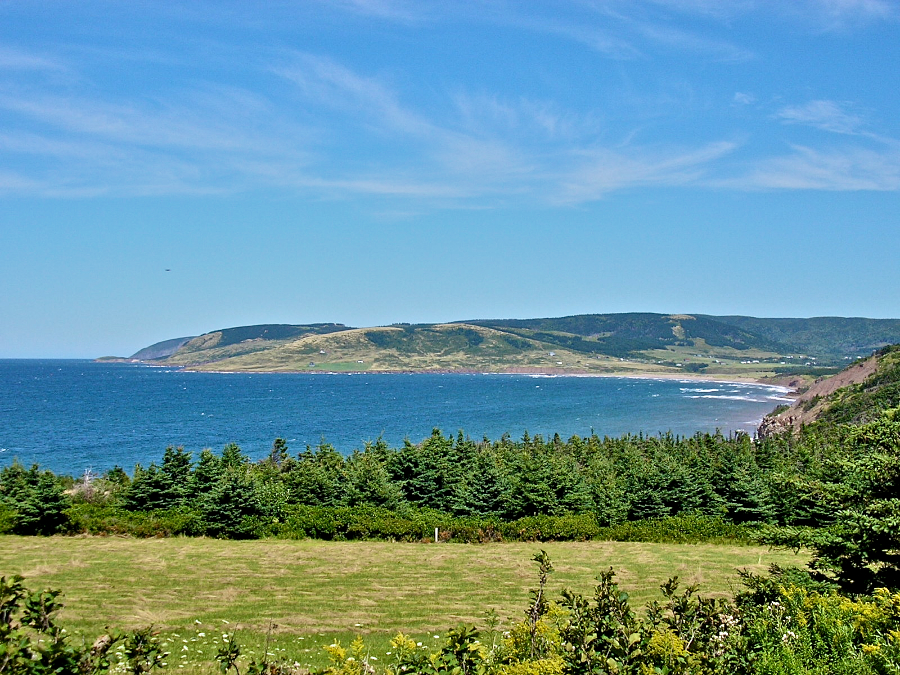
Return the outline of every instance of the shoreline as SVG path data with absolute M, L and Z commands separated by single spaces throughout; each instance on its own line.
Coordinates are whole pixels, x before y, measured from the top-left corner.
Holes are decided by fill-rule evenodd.
M 547 368 L 513 367 L 509 370 L 499 371 L 487 371 L 475 369 L 390 370 L 219 370 L 127 359 L 94 359 L 94 363 L 122 363 L 159 368 L 167 368 L 184 372 L 223 374 L 299 374 L 322 375 L 414 375 L 426 374 L 439 375 L 512 375 L 539 377 L 615 378 L 626 379 L 675 380 L 724 384 L 752 384 L 776 389 L 788 395 L 797 396 L 800 383 L 796 381 L 801 375 L 780 376 L 781 382 L 775 382 L 767 378 L 727 374 L 716 374 L 663 371 L 656 372 L 650 371 L 643 372 L 627 371 L 595 372 Z
M 141 365 L 170 368 L 190 373 L 235 374 L 276 374 L 341 375 L 474 375 L 497 376 L 516 376 L 558 378 L 568 377 L 579 378 L 604 378 L 666 380 L 678 380 L 701 383 L 734 384 L 750 384 L 779 390 L 787 394 L 796 393 L 796 388 L 783 384 L 777 384 L 761 378 L 745 377 L 738 375 L 724 375 L 718 376 L 711 374 L 658 372 L 635 373 L 630 371 L 601 373 L 545 370 L 487 371 L 466 369 L 440 370 L 354 370 L 342 371 L 320 370 L 228 370 L 200 369 L 182 366 L 142 363 Z

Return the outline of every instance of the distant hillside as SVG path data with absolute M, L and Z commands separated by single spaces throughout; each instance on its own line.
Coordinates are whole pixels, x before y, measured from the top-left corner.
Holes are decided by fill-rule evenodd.
M 860 345 L 900 341 L 900 321 L 861 319 L 764 319 L 681 314 L 629 313 L 581 315 L 555 318 L 493 320 L 356 328 L 338 324 L 270 324 L 222 329 L 189 339 L 168 355 L 136 357 L 193 369 L 241 371 L 401 371 L 576 372 L 603 374 L 658 374 L 701 373 L 710 377 L 764 379 L 797 383 L 796 374 L 808 378 L 837 371 L 832 366 L 859 355 Z M 164 342 L 147 349 L 156 354 Z
M 168 363 L 172 365 L 193 366 L 230 359 L 239 356 L 268 350 L 278 344 L 285 343 L 310 335 L 317 335 L 345 331 L 349 328 L 341 324 L 312 324 L 306 325 L 265 324 L 259 325 L 228 328 L 215 331 L 193 338 L 170 356 Z
M 134 359 L 147 361 L 160 359 L 168 357 L 172 355 L 188 342 L 195 338 L 191 337 L 177 338 L 171 339 L 156 343 L 148 347 L 143 348 L 131 356 L 130 359 Z
M 718 316 L 708 318 L 737 327 L 784 346 L 788 349 L 814 355 L 823 363 L 835 363 L 867 356 L 877 349 L 892 344 L 900 343 L 900 320 L 834 317 L 818 317 L 802 319 L 790 318 L 758 318 L 742 316 Z
M 727 347 L 739 350 L 755 349 L 784 354 L 791 349 L 778 342 L 708 317 L 685 315 L 665 315 L 650 313 L 628 313 L 624 314 L 599 314 L 523 320 L 470 321 L 466 323 L 500 329 L 567 347 L 574 350 L 620 357 L 632 356 L 639 352 L 670 346 L 691 346 L 697 339 L 712 347 Z
M 871 356 L 849 366 L 837 374 L 817 381 L 802 393 L 792 405 L 765 418 L 759 430 L 761 437 L 815 423 L 834 424 L 861 424 L 872 420 L 884 411 L 900 406 L 900 345 L 892 345 L 881 349 Z

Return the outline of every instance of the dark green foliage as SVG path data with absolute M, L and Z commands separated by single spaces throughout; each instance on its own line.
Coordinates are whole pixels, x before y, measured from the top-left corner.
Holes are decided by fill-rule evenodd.
M 130 478 L 123 468 L 117 465 L 104 474 L 104 479 L 113 484 L 121 486 L 127 486 L 130 482 Z
M 192 496 L 196 497 L 210 492 L 223 475 L 223 461 L 208 448 L 202 450 L 200 456 L 199 460 L 193 472 L 189 485 L 189 491 Z
M 198 498 L 198 505 L 205 528 L 205 532 L 210 536 L 237 539 L 251 538 L 255 537 L 260 526 L 260 517 L 263 511 L 261 507 L 253 484 L 247 472 L 238 467 L 227 470 L 211 491 Z
M 223 450 L 221 458 L 221 465 L 223 470 L 234 469 L 244 466 L 250 460 L 242 452 L 239 446 L 234 443 L 229 443 Z
M 124 507 L 134 510 L 152 510 L 173 508 L 184 504 L 192 492 L 192 466 L 191 453 L 187 452 L 181 447 L 175 448 L 170 446 L 165 451 L 161 467 L 153 463 L 146 470 L 139 466 L 135 470 L 133 479 L 124 491 L 122 496 Z
M 65 532 L 73 534 L 113 535 L 128 535 L 138 537 L 167 537 L 180 535 L 191 536 L 198 536 L 206 533 L 201 512 L 195 507 L 183 507 L 167 510 L 145 511 L 132 511 L 113 506 L 83 503 L 72 506 L 66 513 L 68 519 Z
M 490 452 L 474 448 L 466 466 L 466 474 L 458 484 L 454 495 L 453 512 L 460 515 L 481 516 L 500 516 L 506 513 L 510 497 L 510 484 L 507 476 L 499 467 L 496 459 Z
M 699 434 L 690 438 L 627 436 L 613 439 L 596 437 L 563 439 L 525 436 L 522 440 L 474 441 L 460 433 L 454 438 L 436 430 L 423 442 L 392 449 L 380 439 L 345 458 L 326 443 L 292 457 L 284 443 L 277 440 L 268 459 L 252 464 L 234 443 L 225 447 L 220 455 L 205 449 L 195 464 L 182 448 L 167 448 L 161 463 L 137 468 L 130 482 L 119 477 L 104 483 L 103 499 L 86 499 L 77 481 L 73 488 L 78 508 L 71 510 L 69 531 L 120 531 L 203 533 L 223 537 L 260 536 L 282 526 L 295 506 L 377 508 L 397 513 L 440 512 L 442 521 L 430 526 L 455 531 L 466 540 L 521 539 L 587 539 L 602 536 L 602 528 L 625 523 L 699 515 L 726 523 L 829 524 L 835 511 L 816 497 L 815 486 L 840 480 L 841 470 L 832 459 L 843 455 L 817 435 L 798 443 L 785 438 L 756 443 L 744 435 Z M 414 539 L 430 536 L 417 525 L 408 530 L 392 524 L 386 531 L 366 525 L 369 536 Z M 5 493 L 24 483 L 26 473 L 36 486 L 40 471 L 27 472 L 20 466 L 6 469 Z M 19 518 L 21 509 L 6 497 L 5 523 Z M 80 504 L 84 501 L 111 508 L 88 509 Z M 42 485 L 49 489 L 53 475 L 46 473 Z M 57 486 L 64 503 L 55 510 L 61 515 L 68 504 Z M 65 521 L 64 516 L 47 526 L 59 528 Z M 115 506 L 135 514 L 126 517 Z M 860 436 L 861 448 L 871 442 Z M 39 503 L 54 504 L 48 497 Z
M 345 483 L 343 479 L 344 459 L 332 446 L 322 443 L 314 452 L 309 448 L 299 455 L 298 459 L 290 463 L 283 475 L 283 480 L 289 491 L 291 500 L 296 504 L 327 506 L 334 506 L 345 503 Z
M 895 414 L 891 413 L 860 427 L 849 427 L 843 430 L 842 455 L 831 461 L 838 469 L 839 481 L 809 481 L 803 487 L 808 491 L 818 490 L 821 501 L 830 508 L 833 518 L 827 526 L 818 529 L 792 528 L 770 533 L 767 538 L 770 543 L 797 548 L 805 545 L 815 552 L 810 566 L 823 579 L 833 580 L 845 591 L 855 593 L 871 593 L 876 587 L 900 588 L 900 421 L 894 421 Z
M 48 471 L 41 471 L 36 464 L 27 470 L 17 462 L 0 470 L 0 506 L 4 507 L 5 529 L 18 534 L 37 535 L 48 535 L 56 533 L 63 529 L 67 521 L 65 510 L 70 506 L 70 501 L 63 491 L 60 479 Z
M 446 466 L 450 459 L 446 452 L 449 448 L 449 441 L 445 445 L 442 435 L 440 439 L 444 452 L 443 456 L 436 456 L 432 450 L 440 453 L 433 443 L 435 437 L 433 433 L 432 438 L 418 446 L 414 445 L 407 440 L 402 447 L 390 461 L 389 468 L 391 479 L 397 484 L 406 500 L 414 504 L 424 506 L 433 506 L 435 502 L 447 501 L 448 494 L 445 488 Z
M 384 463 L 372 449 L 367 449 L 363 452 L 356 451 L 346 460 L 344 469 L 345 491 L 345 503 L 350 506 L 376 506 L 390 508 L 396 508 L 401 502 L 401 491 L 397 485 L 391 481 L 388 471 Z

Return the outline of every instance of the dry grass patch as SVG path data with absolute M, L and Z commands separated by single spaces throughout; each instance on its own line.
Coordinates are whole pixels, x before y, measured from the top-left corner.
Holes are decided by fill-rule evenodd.
M 631 593 L 636 607 L 657 596 L 659 584 L 675 573 L 687 583 L 701 583 L 705 595 L 729 595 L 735 588 L 737 567 L 763 572 L 770 563 L 801 564 L 804 558 L 756 547 L 599 542 L 559 543 L 510 543 L 485 545 L 299 541 L 226 541 L 196 538 L 146 539 L 0 536 L 0 575 L 25 574 L 28 586 L 61 588 L 65 593 L 64 625 L 93 638 L 108 626 L 120 628 L 156 625 L 167 650 L 169 666 L 189 675 L 218 672 L 213 657 L 224 633 L 237 632 L 246 658 L 268 652 L 307 666 L 324 667 L 323 646 L 340 639 L 345 645 L 357 634 L 364 633 L 372 655 L 384 661 L 390 636 L 400 629 L 427 645 L 439 645 L 446 629 L 461 621 L 484 626 L 485 611 L 493 608 L 502 620 L 501 630 L 520 619 L 535 579 L 534 553 L 544 547 L 557 567 L 549 583 L 552 598 L 564 587 L 590 594 L 596 573 L 613 565 L 623 588 Z
M 474 545 L 448 544 L 432 545 L 379 542 L 263 541 L 236 542 L 205 539 L 31 538 L 0 536 L 0 573 L 23 573 L 30 585 L 62 588 L 66 595 L 65 620 L 81 631 L 97 632 L 106 624 L 134 628 L 151 622 L 171 628 L 191 624 L 196 620 L 262 631 L 273 621 L 285 632 L 342 632 L 357 629 L 387 631 L 431 631 L 445 628 L 458 621 L 477 622 L 490 607 L 502 617 L 519 616 L 535 579 L 531 556 L 540 548 L 547 549 L 558 571 L 550 578 L 552 595 L 566 586 L 588 594 L 599 571 L 612 566 L 638 606 L 655 597 L 659 584 L 676 574 L 687 583 L 699 583 L 706 595 L 729 595 L 734 589 L 736 568 L 764 571 L 772 561 L 785 565 L 803 563 L 794 555 L 755 547 L 602 542 Z

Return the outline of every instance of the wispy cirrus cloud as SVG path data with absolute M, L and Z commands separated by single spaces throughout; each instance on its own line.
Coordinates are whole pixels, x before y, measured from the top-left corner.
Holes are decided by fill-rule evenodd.
M 811 126 L 879 147 L 835 150 L 796 145 L 786 154 L 764 155 L 730 139 L 743 136 L 740 131 L 679 132 L 668 140 L 654 129 L 689 118 L 707 102 L 695 105 L 690 81 L 648 91 L 623 88 L 590 97 L 580 106 L 451 81 L 437 85 L 411 81 L 402 66 L 373 68 L 319 53 L 272 50 L 243 73 L 256 86 L 226 86 L 191 70 L 189 60 L 156 65 L 182 77 L 155 90 L 129 95 L 99 86 L 73 66 L 74 78 L 54 78 L 48 72 L 69 66 L 19 51 L 7 60 L 25 70 L 0 78 L 0 158 L 7 170 L 2 191 L 50 195 L 101 194 L 216 194 L 269 187 L 329 198 L 375 197 L 452 206 L 489 206 L 511 199 L 566 205 L 595 201 L 619 190 L 649 186 L 726 186 L 732 189 L 895 189 L 897 162 L 888 142 L 865 132 L 865 121 L 852 104 L 821 99 L 782 107 L 764 122 Z M 740 49 L 685 29 L 662 26 L 653 12 L 640 14 L 625 2 L 592 3 L 586 11 L 597 20 L 582 28 L 601 37 L 624 34 L 624 41 L 596 47 L 623 58 L 641 59 L 648 44 L 692 51 L 717 59 L 748 57 Z M 351 11 L 371 13 L 410 5 L 362 1 Z M 547 29 L 518 24 L 518 30 L 562 31 L 570 39 L 590 39 L 567 33 L 573 25 L 561 21 Z M 714 12 L 707 4 L 684 1 L 678 11 Z M 751 94 L 734 94 L 733 104 L 748 105 L 757 101 Z M 745 110 L 746 119 L 763 106 Z
M 664 148 L 634 148 L 614 150 L 603 148 L 584 153 L 579 166 L 563 177 L 555 200 L 564 203 L 580 203 L 599 199 L 614 191 L 640 186 L 655 185 L 684 185 L 697 184 L 708 175 L 711 164 L 733 152 L 737 147 L 736 143 L 723 141 L 708 144 L 699 148 L 668 149 Z
M 897 4 L 889 0 L 808 0 L 799 4 L 804 5 L 820 19 L 834 27 L 857 23 L 861 21 L 884 20 L 896 19 L 900 14 Z
M 604 4 L 652 5 L 667 10 L 727 22 L 731 22 L 741 17 L 758 14 L 796 21 L 814 29 L 847 27 L 873 21 L 897 19 L 900 14 L 895 0 L 733 0 L 726 2 L 718 0 L 607 0 Z
M 849 104 L 828 100 L 813 100 L 801 105 L 796 105 L 783 107 L 774 116 L 785 123 L 806 125 L 822 130 L 842 134 L 856 134 L 863 124 L 863 117 L 848 111 Z
M 56 60 L 48 57 L 0 46 L 0 71 L 5 70 L 31 70 L 60 71 L 65 70 L 64 66 Z
M 858 147 L 824 150 L 801 146 L 794 146 L 790 154 L 763 160 L 748 174 L 733 181 L 722 181 L 723 185 L 746 189 L 812 190 L 835 191 L 900 191 L 900 147 L 879 151 Z
M 159 99 L 121 99 L 115 96 L 88 95 L 58 87 L 42 87 L 38 82 L 25 84 L 0 84 L 0 119 L 4 120 L 0 137 L 0 161 L 26 179 L 5 183 L 5 190 L 50 196 L 109 194 L 201 194 L 218 193 L 259 183 L 259 177 L 246 168 L 253 165 L 252 159 L 283 167 L 300 167 L 306 159 L 304 144 L 309 131 L 282 119 L 260 96 L 232 88 L 200 87 Z M 262 115 L 268 118 L 264 130 L 258 130 L 254 123 Z
M 420 20 L 423 16 L 425 3 L 412 3 L 405 0 L 320 0 L 324 4 L 362 15 L 405 22 Z

